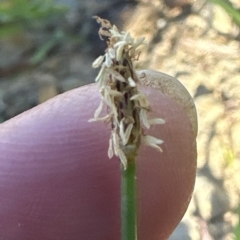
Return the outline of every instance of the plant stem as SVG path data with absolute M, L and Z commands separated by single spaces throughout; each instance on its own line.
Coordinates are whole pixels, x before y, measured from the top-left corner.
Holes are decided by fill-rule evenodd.
M 128 165 L 126 169 L 125 170 L 122 166 L 122 172 L 121 193 L 121 212 L 122 236 L 122 240 L 137 240 L 137 217 L 136 196 L 136 166 L 135 161 L 131 159 L 131 161 L 128 161 Z

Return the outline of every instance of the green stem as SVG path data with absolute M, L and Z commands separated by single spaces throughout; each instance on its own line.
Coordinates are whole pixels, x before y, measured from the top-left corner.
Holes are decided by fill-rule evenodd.
M 122 235 L 122 240 L 137 240 L 137 217 L 136 196 L 136 166 L 135 161 L 128 161 L 128 164 L 127 169 L 124 170 L 122 167 L 122 172 L 121 193 L 121 205 Z

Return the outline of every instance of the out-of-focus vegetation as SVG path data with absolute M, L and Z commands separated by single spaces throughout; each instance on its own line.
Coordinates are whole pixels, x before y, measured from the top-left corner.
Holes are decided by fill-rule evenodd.
M 232 18 L 236 24 L 240 27 L 240 10 L 235 8 L 230 1 L 226 0 L 209 0 L 212 2 L 222 7 Z
M 51 19 L 63 14 L 67 10 L 66 6 L 61 5 L 57 4 L 54 4 L 52 0 L 2 0 L 0 3 L 0 37 L 8 36 L 17 33 L 15 32 L 26 30 L 27 28 L 40 27 L 45 23 Z
M 65 5 L 56 4 L 53 0 L 0 0 L 0 39 L 11 37 L 16 35 L 25 31 L 37 32 L 44 28 L 48 23 L 55 22 L 57 19 L 61 18 L 68 9 Z M 42 61 L 46 56 L 49 50 L 57 44 L 64 38 L 64 34 L 60 29 L 56 29 L 54 32 L 47 36 L 43 44 L 35 50 L 35 52 L 32 57 L 31 61 L 33 64 Z

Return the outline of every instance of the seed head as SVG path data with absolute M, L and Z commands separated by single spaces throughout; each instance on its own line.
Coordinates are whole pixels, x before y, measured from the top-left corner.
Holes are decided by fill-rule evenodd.
M 163 141 L 151 136 L 143 136 L 143 127 L 149 129 L 152 124 L 163 124 L 164 120 L 160 118 L 148 119 L 148 113 L 150 112 L 151 108 L 146 96 L 138 90 L 137 85 L 140 84 L 132 62 L 139 56 L 139 52 L 138 48 L 145 43 L 143 37 L 136 40 L 127 32 L 120 32 L 114 24 L 113 27 L 108 20 L 95 16 L 94 17 L 101 26 L 99 32 L 100 39 L 106 39 L 107 44 L 107 48 L 104 55 L 97 58 L 92 65 L 94 69 L 100 67 L 100 71 L 95 80 L 99 87 L 102 99 L 99 106 L 95 111 L 94 118 L 89 120 L 90 122 L 95 121 L 106 121 L 111 123 L 112 130 L 109 142 L 108 157 L 111 158 L 115 155 L 120 158 L 125 170 L 130 160 L 136 158 L 140 144 L 143 143 L 160 151 L 163 151 L 158 145 L 163 143 Z M 109 111 L 105 117 L 99 117 L 103 107 L 103 103 L 107 104 Z

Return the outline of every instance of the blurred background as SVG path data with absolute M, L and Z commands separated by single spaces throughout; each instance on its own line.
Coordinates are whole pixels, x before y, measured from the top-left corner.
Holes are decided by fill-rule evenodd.
M 143 69 L 154 69 L 176 77 L 184 84 L 194 98 L 198 112 L 199 118 L 198 151 L 198 169 L 195 190 L 190 206 L 182 221 L 168 240 L 240 240 L 240 229 L 238 221 L 240 212 L 239 202 L 240 182 L 240 71 L 240 0 L 145 0 L 133 1 L 111 0 L 0 0 L 0 123 L 65 91 L 93 82 L 97 73 L 91 66 L 92 61 L 104 51 L 106 45 L 99 39 L 98 32 L 99 26 L 91 16 L 97 15 L 108 19 L 122 30 L 127 30 L 135 37 L 145 36 L 149 44 L 140 56 L 137 67 Z

